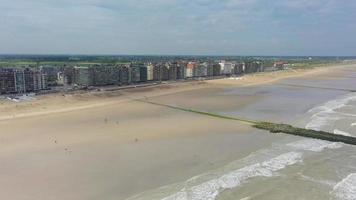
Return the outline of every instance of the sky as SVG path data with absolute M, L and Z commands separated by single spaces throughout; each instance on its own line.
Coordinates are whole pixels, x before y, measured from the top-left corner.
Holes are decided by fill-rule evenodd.
M 0 0 L 0 54 L 111 54 L 120 55 L 137 54 L 154 55 L 158 54 L 171 55 L 274 55 L 307 56 L 356 56 L 356 0 L 351 0 Z

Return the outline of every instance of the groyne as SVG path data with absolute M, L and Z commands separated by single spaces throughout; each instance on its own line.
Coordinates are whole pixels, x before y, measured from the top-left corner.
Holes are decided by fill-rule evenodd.
M 356 145 L 356 137 L 345 136 L 343 135 L 339 135 L 323 131 L 319 131 L 308 129 L 296 127 L 288 124 L 277 123 L 253 120 L 237 117 L 228 116 L 209 112 L 192 109 L 169 105 L 150 101 L 141 99 L 136 99 L 136 101 L 147 103 L 154 105 L 166 107 L 177 110 L 198 114 L 221 119 L 232 120 L 249 125 L 255 128 L 268 131 L 272 133 L 282 133 L 291 135 L 304 137 L 316 139 L 324 140 L 332 142 L 340 142 L 352 145 Z

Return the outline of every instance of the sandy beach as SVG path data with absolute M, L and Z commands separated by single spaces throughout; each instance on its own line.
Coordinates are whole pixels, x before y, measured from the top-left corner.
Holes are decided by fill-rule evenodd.
M 345 75 L 349 69 L 355 66 L 335 66 L 303 70 L 291 70 L 247 75 L 237 79 L 223 79 L 184 83 L 172 83 L 166 85 L 110 92 L 81 92 L 70 94 L 56 94 L 37 96 L 35 100 L 17 103 L 6 100 L 0 100 L 0 180 L 0 198 L 10 200 L 37 200 L 41 199 L 52 200 L 125 199 L 146 191 L 183 181 L 202 173 L 219 168 L 235 160 L 243 158 L 260 149 L 267 148 L 277 141 L 281 141 L 291 136 L 270 134 L 236 122 L 208 117 L 135 101 L 137 99 L 147 99 L 156 102 L 208 111 L 231 114 L 231 110 L 239 110 L 245 117 L 255 117 L 254 114 L 247 113 L 246 109 L 265 98 L 264 93 L 245 94 L 241 93 L 235 94 L 223 93 L 234 88 L 246 88 L 273 85 L 283 80 L 322 80 L 334 81 Z M 285 115 L 297 115 L 291 111 Z M 296 87 L 289 90 L 301 90 Z

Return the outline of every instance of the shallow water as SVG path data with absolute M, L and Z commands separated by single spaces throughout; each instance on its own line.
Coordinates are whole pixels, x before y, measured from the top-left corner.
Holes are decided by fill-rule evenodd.
M 191 200 L 230 200 L 269 199 L 273 200 L 284 199 L 329 199 L 356 200 L 356 147 L 344 144 L 290 136 L 286 136 L 284 140 L 276 142 L 269 148 L 259 150 L 242 159 L 236 160 L 227 165 L 192 178 L 187 181 L 164 187 L 130 198 L 135 199 Z M 222 92 L 223 95 L 244 95 L 263 94 L 265 98 L 261 101 L 244 108 L 224 114 L 239 116 L 254 119 L 285 122 L 311 129 L 328 131 L 337 134 L 356 136 L 356 93 L 350 93 L 343 91 L 339 91 L 310 88 L 296 88 L 278 85 L 249 88 L 238 88 Z M 295 80 L 289 81 L 296 84 L 300 83 L 326 86 L 351 87 L 356 87 L 356 82 L 352 79 L 347 78 L 338 80 L 305 80 L 301 81 Z

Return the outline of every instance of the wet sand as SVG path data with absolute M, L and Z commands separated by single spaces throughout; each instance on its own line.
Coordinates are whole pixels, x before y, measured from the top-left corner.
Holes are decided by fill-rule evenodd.
M 249 87 L 259 84 L 272 84 L 283 79 L 310 77 L 331 73 L 330 68 L 319 70 L 282 72 L 278 75 L 270 74 L 248 75 L 244 81 L 225 79 L 194 83 L 173 84 L 168 86 L 145 89 L 136 89 L 118 92 L 43 96 L 33 102 L 17 103 L 2 101 L 0 108 L 0 189 L 0 196 L 4 199 L 12 200 L 65 199 L 124 199 L 142 192 L 186 180 L 198 174 L 219 168 L 235 160 L 242 158 L 260 149 L 267 148 L 277 141 L 286 139 L 285 135 L 273 135 L 236 122 L 212 118 L 133 101 L 138 98 L 146 98 L 157 102 L 216 112 L 228 113 L 233 110 L 243 110 L 265 98 L 264 93 L 260 93 L 225 95 L 231 88 L 244 86 Z

